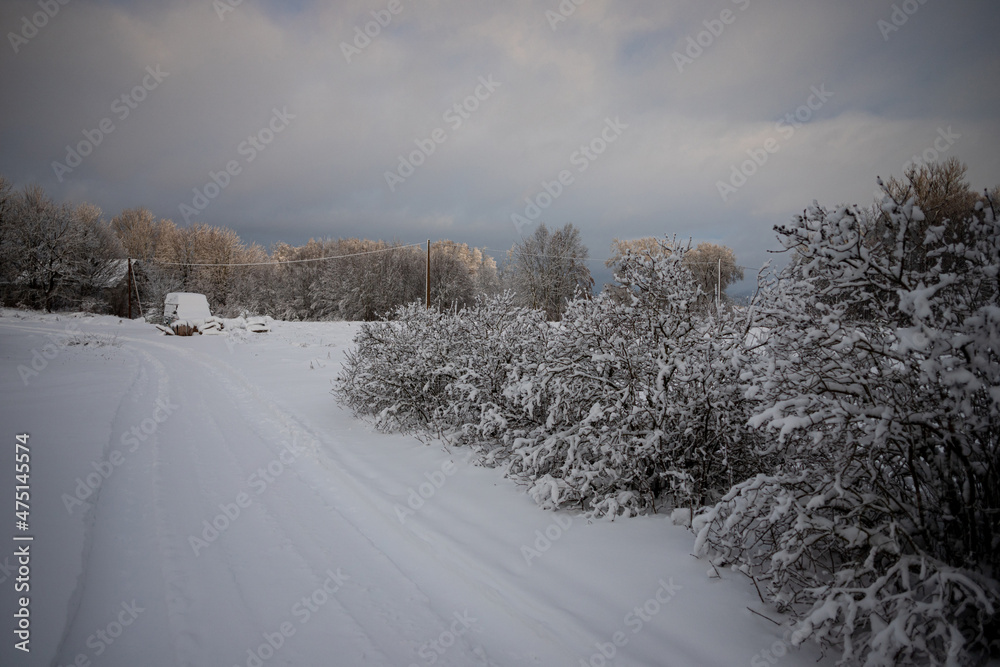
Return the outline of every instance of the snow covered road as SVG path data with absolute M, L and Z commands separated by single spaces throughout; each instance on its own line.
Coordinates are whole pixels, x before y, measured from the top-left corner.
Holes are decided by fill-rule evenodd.
M 692 535 L 659 516 L 593 524 L 578 516 L 542 511 L 498 471 L 474 466 L 465 452 L 423 445 L 411 437 L 376 433 L 337 406 L 328 389 L 357 325 L 276 323 L 271 334 L 164 338 L 150 326 L 107 317 L 27 315 L 7 310 L 0 315 L 0 421 L 8 448 L 0 493 L 13 496 L 15 434 L 30 433 L 31 493 L 30 654 L 15 649 L 15 617 L 14 516 L 0 536 L 0 613 L 5 620 L 0 651 L 1 665 L 257 666 L 286 665 L 781 665 L 816 664 L 817 650 L 789 648 L 781 629 L 747 608 L 775 617 L 759 600 L 751 582 L 730 573 L 708 577 L 709 564 L 691 557 Z

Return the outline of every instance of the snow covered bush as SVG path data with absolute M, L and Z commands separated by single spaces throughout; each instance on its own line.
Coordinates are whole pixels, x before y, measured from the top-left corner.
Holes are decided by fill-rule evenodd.
M 552 329 L 543 310 L 515 306 L 515 296 L 509 292 L 489 299 L 477 301 L 475 306 L 457 311 L 452 317 L 447 335 L 450 348 L 450 358 L 445 369 L 450 379 L 445 389 L 448 404 L 435 412 L 433 425 L 437 433 L 448 435 L 454 443 L 477 447 L 485 455 L 484 462 L 488 464 L 502 463 L 508 456 L 503 435 L 532 417 L 516 411 L 507 390 L 512 369 L 545 348 Z
M 696 517 L 697 551 L 752 575 L 775 603 L 798 619 L 795 642 L 812 639 L 841 648 L 844 661 L 874 666 L 919 663 L 951 665 L 973 663 L 1000 649 L 1000 587 L 996 580 L 1000 558 L 1000 310 L 1000 230 L 991 204 L 981 202 L 963 218 L 928 223 L 913 199 L 900 201 L 886 194 L 877 221 L 855 208 L 824 209 L 814 204 L 789 225 L 776 228 L 783 246 L 797 256 L 771 287 L 762 316 L 764 353 L 758 357 L 747 396 L 762 406 L 749 423 L 769 438 L 762 453 L 777 459 L 777 466 L 735 485 L 722 500 Z M 922 245 L 916 254 L 912 243 L 916 231 Z
M 337 393 L 356 413 L 374 416 L 380 428 L 419 429 L 480 450 L 485 464 L 504 464 L 508 475 L 528 485 L 529 493 L 544 507 L 576 506 L 609 517 L 677 507 L 695 508 L 716 500 L 734 484 L 759 471 L 753 433 L 744 426 L 751 413 L 739 372 L 746 360 L 747 316 L 730 312 L 723 315 L 707 314 L 699 303 L 699 290 L 678 249 L 670 256 L 626 255 L 618 278 L 622 288 L 593 299 L 578 299 L 569 305 L 561 322 L 547 323 L 544 311 L 516 308 L 509 293 L 456 312 L 442 313 L 415 305 L 397 310 L 392 321 L 363 325 L 338 380 Z
M 363 324 L 355 339 L 356 348 L 348 353 L 344 367 L 337 380 L 336 392 L 341 401 L 357 413 L 375 417 L 376 424 L 383 429 L 427 429 L 437 434 L 459 438 L 466 444 L 481 443 L 507 426 L 502 403 L 502 392 L 510 364 L 527 349 L 536 346 L 546 327 L 543 313 L 515 307 L 510 293 L 477 302 L 475 306 L 458 311 L 442 312 L 415 304 L 398 308 L 387 321 Z M 475 428 L 462 428 L 475 423 Z
M 448 315 L 412 304 L 397 309 L 394 321 L 364 323 L 354 340 L 355 348 L 347 353 L 343 368 L 337 379 L 335 390 L 342 402 L 359 414 L 374 416 L 377 426 L 385 429 L 418 427 L 428 423 L 435 407 L 443 397 L 443 383 L 439 371 L 446 363 L 446 326 L 442 321 Z
M 683 262 L 683 248 L 669 254 L 625 253 L 617 279 L 622 288 L 593 299 L 572 302 L 540 353 L 514 365 L 506 394 L 529 419 L 520 420 L 524 428 L 507 430 L 503 438 L 512 451 L 509 473 L 528 482 L 531 495 L 541 504 L 552 508 L 572 503 L 600 515 L 632 514 L 664 507 L 698 507 L 717 498 L 752 469 L 755 456 L 744 424 L 749 416 L 739 378 L 746 322 L 731 313 L 714 317 L 698 307 L 699 288 Z

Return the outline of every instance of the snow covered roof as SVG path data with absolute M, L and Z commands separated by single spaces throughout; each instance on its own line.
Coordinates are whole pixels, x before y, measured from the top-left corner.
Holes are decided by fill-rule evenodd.
M 164 316 L 169 322 L 176 319 L 191 320 L 203 320 L 212 316 L 206 296 L 199 293 L 173 292 L 167 294 L 164 300 Z

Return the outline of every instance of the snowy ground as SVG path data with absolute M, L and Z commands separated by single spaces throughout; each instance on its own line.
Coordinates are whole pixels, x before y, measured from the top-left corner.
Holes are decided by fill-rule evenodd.
M 690 555 L 694 537 L 662 516 L 590 523 L 576 515 L 540 511 L 516 484 L 467 460 L 467 453 L 422 444 L 409 436 L 379 434 L 338 406 L 329 390 L 357 325 L 346 323 L 275 324 L 272 333 L 184 338 L 163 336 L 151 326 L 107 317 L 27 314 L 9 310 L 0 313 L 0 422 L 7 452 L 1 459 L 3 505 L 13 511 L 16 434 L 30 433 L 30 530 L 18 532 L 10 515 L 0 551 L 0 665 L 242 666 L 580 665 L 816 665 L 817 648 L 789 649 L 784 630 L 749 609 L 777 618 L 759 599 L 751 581 L 728 572 L 709 577 L 707 563 Z M 15 650 L 14 616 L 21 596 L 30 595 L 30 654 Z M 30 544 L 30 593 L 18 593 L 16 548 Z M 14 535 L 33 535 L 33 542 L 14 542 Z

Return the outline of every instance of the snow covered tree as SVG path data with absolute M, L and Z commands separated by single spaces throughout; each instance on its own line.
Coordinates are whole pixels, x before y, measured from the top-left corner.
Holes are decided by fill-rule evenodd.
M 268 276 L 275 293 L 272 314 L 279 319 L 290 320 L 319 320 L 337 316 L 336 296 L 330 294 L 325 282 L 327 278 L 326 272 L 331 269 L 330 262 L 322 260 L 336 255 L 336 241 L 310 239 L 304 246 L 294 247 L 286 243 L 278 243 L 272 249 L 270 255 L 276 266 Z
M 354 239 L 343 239 L 337 242 L 336 253 L 344 258 L 331 261 L 321 284 L 331 299 L 336 300 L 339 317 L 349 320 L 376 321 L 393 312 L 400 306 L 423 298 L 424 290 L 423 256 L 414 249 L 405 247 L 398 241 L 391 242 Z
M 913 199 L 925 218 L 915 222 L 908 228 L 905 251 L 909 256 L 907 260 L 909 265 L 915 268 L 927 269 L 939 260 L 928 256 L 924 240 L 928 228 L 945 224 L 947 240 L 952 243 L 960 242 L 967 232 L 965 228 L 966 218 L 983 196 L 971 189 L 966 179 L 967 166 L 954 157 L 943 162 L 909 168 L 903 179 L 891 178 L 885 183 L 886 191 L 894 201 L 903 202 Z M 894 228 L 888 214 L 878 205 L 872 215 L 873 220 L 867 235 L 868 245 L 894 243 L 893 239 L 888 237 L 893 233 Z
M 169 275 L 175 291 L 195 291 L 195 284 L 198 259 L 198 247 L 197 230 L 193 227 L 179 227 L 171 221 L 161 221 L 160 235 L 156 253 L 156 261 L 163 271 Z
M 153 214 L 147 209 L 143 207 L 126 209 L 111 219 L 111 227 L 118 238 L 128 258 L 146 261 L 152 260 L 156 255 L 161 236 L 165 226 L 157 223 Z
M 86 227 L 77 217 L 73 208 L 65 204 L 58 204 L 49 198 L 39 186 L 28 186 L 14 197 L 10 211 L 10 225 L 7 233 L 9 256 L 13 263 L 14 278 L 12 287 L 17 299 L 34 306 L 49 310 L 68 304 L 72 301 L 76 266 L 87 258 L 88 247 L 86 240 Z
M 605 265 L 621 272 L 624 257 L 655 259 L 668 256 L 677 250 L 683 250 L 684 267 L 690 271 L 702 292 L 699 299 L 702 304 L 714 303 L 716 291 L 721 288 L 723 299 L 725 290 L 734 280 L 742 280 L 744 276 L 743 269 L 737 265 L 735 254 L 732 249 L 726 246 L 705 242 L 700 243 L 692 250 L 690 240 L 685 247 L 679 244 L 676 239 L 662 240 L 651 236 L 628 240 L 614 239 L 611 245 L 611 255 Z M 605 287 L 613 291 L 617 289 L 614 285 Z
M 111 304 L 106 302 L 102 291 L 117 277 L 123 252 L 121 245 L 109 224 L 103 219 L 101 209 L 91 204 L 79 204 L 73 211 L 78 229 L 78 252 L 72 263 L 69 275 L 75 295 L 73 306 L 90 312 L 110 312 Z
M 543 223 L 538 226 L 532 235 L 515 244 L 508 253 L 508 262 L 505 268 L 509 288 L 516 293 L 519 304 L 528 308 L 544 310 L 551 321 L 559 320 L 568 302 L 579 293 L 589 295 L 593 288 L 593 279 L 587 265 L 588 251 L 580 239 L 579 230 L 570 223 L 552 233 Z
M 735 252 L 729 247 L 712 243 L 702 242 L 686 253 L 684 259 L 685 267 L 689 269 L 706 297 L 705 302 L 714 303 L 718 290 L 720 300 L 725 299 L 725 290 L 733 282 L 744 278 L 744 271 L 736 262 Z
M 498 290 L 498 282 L 495 262 L 476 248 L 471 248 L 466 244 L 446 240 L 431 243 L 431 303 L 439 308 L 448 309 L 458 306 L 460 308 L 472 305 L 478 296 L 495 294 Z
M 673 243 L 665 241 L 656 237 L 651 236 L 634 239 L 625 239 L 613 238 L 610 248 L 611 252 L 610 256 L 605 262 L 606 266 L 617 271 L 621 269 L 621 263 L 625 257 L 652 259 L 669 256 L 673 250 Z
M 15 281 L 23 298 L 33 305 L 50 311 L 67 287 L 68 260 L 73 248 L 74 225 L 72 213 L 68 206 L 57 204 L 49 198 L 39 186 L 27 186 L 15 201 L 12 213 L 14 244 L 18 251 L 13 255 L 17 269 Z
M 9 180 L 0 174 L 0 297 L 5 304 L 13 301 L 15 288 L 15 281 L 18 275 L 18 261 L 19 244 L 17 240 L 15 224 L 16 218 L 14 213 L 17 200 L 17 194 Z
M 237 264 L 243 265 L 233 267 L 228 286 L 223 314 L 234 316 L 245 314 L 265 314 L 271 312 L 274 301 L 275 290 L 274 285 L 275 265 L 263 247 L 256 243 L 246 244 L 240 241 L 236 253 Z
M 275 276 L 276 314 L 285 319 L 339 319 L 373 321 L 395 312 L 398 307 L 418 300 L 423 302 L 425 294 L 425 255 L 422 249 L 397 242 L 374 241 L 354 238 L 315 240 L 297 248 L 284 244 L 275 245 L 271 253 L 277 264 Z M 431 299 L 435 306 L 446 309 L 471 305 L 479 294 L 495 294 L 498 288 L 495 262 L 476 248 L 446 240 L 432 243 Z
M 0 177 L 0 274 L 3 301 L 51 310 L 59 308 L 85 308 L 92 311 L 104 310 L 99 293 L 114 272 L 113 261 L 121 257 L 121 248 L 97 207 L 86 203 L 75 206 L 55 203 L 39 186 L 29 186 L 17 193 Z

